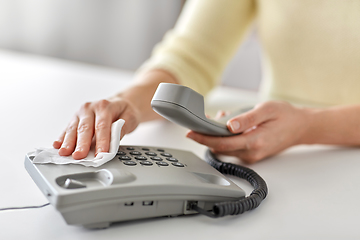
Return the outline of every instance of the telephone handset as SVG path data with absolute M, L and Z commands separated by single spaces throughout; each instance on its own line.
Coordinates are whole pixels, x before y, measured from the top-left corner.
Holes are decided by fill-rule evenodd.
M 160 83 L 152 99 L 151 104 L 154 111 L 165 118 L 173 122 L 200 133 L 216 136 L 227 136 L 236 135 L 229 131 L 226 125 L 226 121 L 235 116 L 250 110 L 251 108 L 240 109 L 222 119 L 221 121 L 217 121 L 210 119 L 205 116 L 205 112 L 204 99 L 202 95 L 191 89 L 182 85 L 167 83 Z

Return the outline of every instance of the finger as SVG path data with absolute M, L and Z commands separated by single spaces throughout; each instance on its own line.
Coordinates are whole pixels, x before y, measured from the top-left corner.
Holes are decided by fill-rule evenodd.
M 64 140 L 58 152 L 60 156 L 69 156 L 74 150 L 76 142 L 77 136 L 77 128 L 79 121 L 78 117 L 76 116 L 70 123 L 67 128 L 65 132 Z
M 111 135 L 111 131 L 112 117 L 108 114 L 104 113 L 100 114 L 102 115 L 96 114 L 95 123 L 95 136 L 96 140 L 95 149 L 95 155 L 96 155 L 101 152 L 108 152 L 110 148 Z
M 121 104 L 112 104 L 107 100 L 101 100 L 97 105 L 95 109 L 95 116 L 96 114 L 95 123 L 95 127 L 96 149 L 95 154 L 98 154 L 100 152 L 108 152 L 110 147 L 111 135 L 111 127 L 112 123 L 121 118 L 125 120 L 125 123 L 121 131 L 121 138 L 126 134 L 134 130 L 137 127 L 139 120 L 135 117 L 140 115 L 134 112 L 135 110 L 128 104 L 123 103 Z
M 139 123 L 139 113 L 135 109 L 130 106 L 128 106 L 118 115 L 114 121 L 115 121 L 120 118 L 126 121 L 121 131 L 121 138 L 126 134 L 127 134 L 135 130 Z
M 261 124 L 270 120 L 274 119 L 276 115 L 276 104 L 275 104 L 271 102 L 267 102 L 269 103 L 262 104 L 247 112 L 239 115 L 231 119 L 227 122 L 227 125 L 231 132 L 236 133 L 240 133 L 246 131 L 247 129 L 255 127 Z
M 210 136 L 201 134 L 191 131 L 189 131 L 186 136 L 186 137 L 190 138 L 199 143 L 208 146 L 208 147 L 220 152 L 229 151 L 233 151 L 241 149 L 246 149 L 248 148 L 247 143 L 247 138 L 243 135 L 230 136 L 224 137 L 214 136 Z
M 227 151 L 218 151 L 214 149 L 210 149 L 211 151 L 212 152 L 217 155 L 222 155 L 235 157 L 245 163 L 248 164 L 255 163 L 252 161 L 248 161 L 250 160 L 246 157 L 248 156 L 250 151 L 249 150 L 245 150 Z
M 88 114 L 83 117 L 84 116 L 80 116 L 80 119 L 77 130 L 77 141 L 75 151 L 72 155 L 74 159 L 81 159 L 85 158 L 88 154 L 90 149 L 92 140 L 94 133 L 94 114 L 89 112 Z
M 215 117 L 213 118 L 216 120 L 217 120 L 225 116 L 226 116 L 226 112 L 222 110 L 221 110 L 217 112 Z
M 57 140 L 53 142 L 53 146 L 55 149 L 59 149 L 61 146 L 64 140 L 65 134 L 66 132 L 65 131 L 59 136 L 58 140 Z
M 228 151 L 222 151 L 219 149 L 212 149 L 214 153 L 235 156 L 243 161 L 247 163 L 254 163 L 259 161 L 265 158 L 273 155 L 285 148 L 283 144 L 278 144 L 278 138 L 273 137 L 280 131 L 274 130 L 274 126 L 275 121 L 264 124 L 259 126 L 259 127 L 241 135 L 240 136 L 245 138 L 246 143 L 245 148 L 232 150 Z
M 233 156 L 239 159 L 248 164 L 256 163 L 257 162 L 263 159 L 264 159 L 265 155 L 262 154 L 262 152 L 258 151 L 243 149 L 245 150 L 227 151 L 218 151 L 214 149 L 211 149 L 211 151 L 215 154 L 217 154 L 229 156 Z

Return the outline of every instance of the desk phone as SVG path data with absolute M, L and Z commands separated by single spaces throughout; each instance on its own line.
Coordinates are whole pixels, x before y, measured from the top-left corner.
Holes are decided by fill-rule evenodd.
M 191 206 L 196 206 L 200 209 L 207 211 L 212 209 L 215 202 L 236 201 L 245 197 L 245 192 L 238 186 L 204 161 L 191 152 L 176 149 L 141 146 L 120 146 L 116 156 L 110 161 L 100 167 L 96 168 L 74 165 L 32 164 L 33 157 L 26 155 L 25 160 L 25 168 L 39 188 L 49 201 L 61 214 L 67 223 L 71 225 L 82 225 L 88 228 L 106 228 L 113 222 L 165 216 L 174 216 L 198 213 Z
M 81 225 L 90 228 L 106 228 L 113 222 L 165 216 L 174 216 L 199 213 L 212 217 L 222 217 L 228 215 L 236 215 L 258 207 L 267 194 L 267 186 L 264 180 L 252 170 L 245 167 L 219 161 L 211 151 L 207 150 L 205 158 L 209 165 L 191 152 L 175 149 L 139 146 L 120 146 L 116 156 L 110 161 L 98 168 L 93 168 L 75 165 L 41 165 L 32 163 L 32 156 L 25 156 L 25 167 L 35 182 L 50 202 L 62 215 L 68 224 Z M 165 83 L 161 83 L 155 93 L 151 103 L 154 110 L 169 120 L 198 132 L 210 135 L 221 136 L 227 136 L 234 135 L 227 128 L 225 124 L 206 118 L 204 111 L 204 101 L 203 96 L 189 88 L 180 85 Z M 256 189 L 246 198 L 245 192 L 221 173 L 232 175 L 245 179 Z

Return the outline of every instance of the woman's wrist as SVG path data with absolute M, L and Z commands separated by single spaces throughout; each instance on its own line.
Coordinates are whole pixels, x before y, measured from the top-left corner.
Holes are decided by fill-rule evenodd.
M 304 130 L 301 137 L 300 136 L 299 144 L 313 144 L 317 143 L 317 142 L 319 131 L 316 130 L 318 125 L 319 119 L 321 114 L 321 110 L 320 109 L 306 108 L 302 108 L 299 110 L 303 112 L 304 120 L 303 124 Z
M 169 73 L 163 70 L 151 70 L 138 76 L 134 79 L 134 83 L 125 90 L 119 93 L 112 98 L 120 98 L 126 101 L 135 108 L 137 109 L 140 115 L 140 121 L 142 122 L 152 120 L 161 117 L 153 111 L 150 104 L 153 96 L 156 90 L 158 85 L 162 82 L 177 83 L 177 80 Z
M 348 105 L 346 106 L 338 106 L 319 109 L 304 109 L 306 117 L 306 130 L 302 136 L 301 143 L 306 144 L 330 144 L 335 145 L 360 146 L 360 105 Z

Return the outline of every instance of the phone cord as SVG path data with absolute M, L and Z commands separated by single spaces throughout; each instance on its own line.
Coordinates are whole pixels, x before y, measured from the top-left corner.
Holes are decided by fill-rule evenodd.
M 250 195 L 237 201 L 231 201 L 225 202 L 215 203 L 211 211 L 207 211 L 197 206 L 196 202 L 190 206 L 192 209 L 200 213 L 213 218 L 223 217 L 227 215 L 236 215 L 241 214 L 247 211 L 254 209 L 259 206 L 261 202 L 265 199 L 268 193 L 268 189 L 265 181 L 254 171 L 246 167 L 241 166 L 230 163 L 222 162 L 208 149 L 205 155 L 205 159 L 209 164 L 220 172 L 224 174 L 232 175 L 246 180 L 255 188 Z

